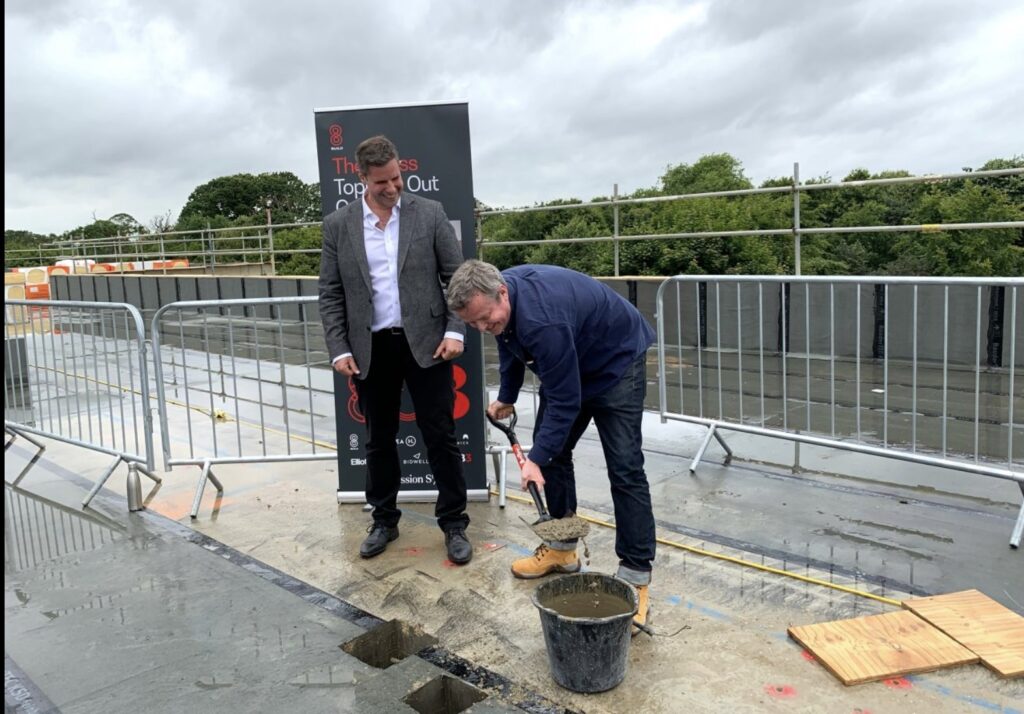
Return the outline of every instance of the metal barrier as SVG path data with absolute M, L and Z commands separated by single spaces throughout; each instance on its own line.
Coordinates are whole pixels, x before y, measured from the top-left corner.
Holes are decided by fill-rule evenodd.
M 337 458 L 333 377 L 326 351 L 311 351 L 310 344 L 324 344 L 314 295 L 277 298 L 175 302 L 161 307 L 152 318 L 151 331 L 159 415 L 165 471 L 176 465 L 197 465 L 201 470 L 190 515 L 196 518 L 207 479 L 223 494 L 223 487 L 212 471 L 213 464 L 232 463 L 331 460 Z M 171 407 L 177 407 L 175 436 L 183 432 L 186 440 L 171 437 Z M 174 456 L 174 451 L 187 445 L 187 455 Z M 331 440 L 320 440 L 318 432 Z
M 498 495 L 498 504 L 499 508 L 505 508 L 507 503 L 508 457 L 512 451 L 509 445 L 489 443 L 485 452 L 491 455 L 494 470 L 496 487 Z M 528 453 L 533 446 L 529 443 L 520 445 L 524 452 Z
M 671 419 L 706 425 L 708 431 L 689 468 L 695 471 L 713 437 L 731 455 L 721 430 L 756 434 L 952 469 L 1015 481 L 1024 495 L 1024 428 L 1014 417 L 1024 412 L 1020 370 L 1024 356 L 1016 344 L 1024 335 L 1024 279 L 738 276 L 677 276 L 664 281 L 657 294 L 659 398 L 662 422 Z M 1023 504 L 1009 543 L 1018 548 L 1024 528 Z
M 86 507 L 121 462 L 128 463 L 130 479 L 137 469 L 159 484 L 161 479 L 153 474 L 153 448 L 152 419 L 149 407 L 147 356 L 142 318 L 137 309 L 125 303 L 24 300 L 5 300 L 5 432 L 12 436 L 5 449 L 20 435 L 40 450 L 13 483 L 19 483 L 46 447 L 28 435 L 40 435 L 116 457 L 81 504 Z

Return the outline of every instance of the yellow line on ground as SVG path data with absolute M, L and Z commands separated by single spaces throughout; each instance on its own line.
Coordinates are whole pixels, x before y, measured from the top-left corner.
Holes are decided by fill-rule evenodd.
M 655 539 L 658 543 L 703 556 L 786 577 L 873 600 L 898 607 L 902 605 L 901 601 L 879 595 L 840 584 L 833 583 L 777 568 L 747 561 L 740 558 L 699 548 L 659 537 Z M 580 519 L 611 529 L 616 529 L 615 524 L 605 520 L 577 513 Z M 525 504 L 533 504 L 530 499 L 506 493 L 506 498 Z M 491 493 L 498 496 L 497 491 L 492 489 Z
M 220 410 L 215 409 L 213 414 L 209 409 L 185 404 L 176 400 L 165 399 L 166 403 L 187 408 L 226 423 L 235 422 L 245 426 L 291 439 L 325 448 L 330 450 L 337 451 L 336 445 L 309 438 L 302 435 L 287 432 L 246 420 L 233 418 L 224 411 L 224 416 L 218 417 L 215 413 Z

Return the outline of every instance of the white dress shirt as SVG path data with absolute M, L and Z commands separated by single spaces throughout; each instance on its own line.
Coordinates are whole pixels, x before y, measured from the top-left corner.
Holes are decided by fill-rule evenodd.
M 396 204 L 384 228 L 379 227 L 379 218 L 369 206 L 364 198 L 362 202 L 364 239 L 373 296 L 373 318 L 371 324 L 372 332 L 394 327 L 402 327 L 401 310 L 398 283 L 398 242 L 401 200 Z

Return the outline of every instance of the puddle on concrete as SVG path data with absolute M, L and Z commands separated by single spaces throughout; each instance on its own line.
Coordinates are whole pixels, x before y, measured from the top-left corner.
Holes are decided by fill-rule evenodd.
M 68 554 L 94 551 L 123 538 L 123 534 L 87 512 L 80 512 L 9 486 L 5 488 L 4 510 L 5 532 L 5 572 L 10 573 L 30 569 Z
M 342 645 L 343 650 L 363 662 L 378 669 L 385 669 L 426 647 L 437 644 L 437 639 L 416 626 L 397 620 L 391 620 Z
M 448 675 L 442 675 L 431 680 L 408 695 L 402 701 L 420 714 L 458 714 L 468 709 L 478 702 L 488 698 L 486 693 L 460 680 Z

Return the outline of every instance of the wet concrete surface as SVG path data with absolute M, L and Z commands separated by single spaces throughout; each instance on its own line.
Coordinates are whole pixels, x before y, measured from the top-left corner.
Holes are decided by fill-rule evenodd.
M 148 512 L 124 513 L 123 466 L 91 508 L 81 512 L 76 505 L 108 458 L 54 442 L 16 489 L 7 488 L 8 565 L 5 581 L 6 651 L 16 668 L 62 711 L 135 711 L 144 692 L 147 709 L 213 711 L 237 708 L 247 711 L 410 711 L 400 700 L 439 676 L 456 672 L 474 686 L 488 682 L 490 695 L 469 710 L 672 711 L 763 711 L 781 707 L 795 711 L 1019 711 L 1024 709 L 1024 684 L 999 680 L 979 666 L 846 689 L 786 638 L 785 627 L 884 611 L 894 606 L 849 591 L 902 599 L 909 577 L 865 545 L 856 569 L 828 567 L 817 541 L 835 536 L 795 537 L 806 524 L 797 494 L 853 518 L 831 491 L 802 483 L 800 489 L 760 466 L 716 467 L 690 478 L 683 459 L 659 455 L 664 426 L 653 424 L 648 459 L 661 540 L 652 590 L 652 626 L 665 636 L 632 640 L 625 682 L 607 694 L 572 694 L 552 682 L 537 614 L 529 599 L 538 582 L 516 581 L 507 571 L 512 560 L 530 553 L 536 539 L 520 518 L 535 515 L 530 502 L 470 504 L 474 561 L 461 568 L 448 563 L 430 504 L 403 504 L 402 536 L 381 556 L 366 561 L 355 555 L 369 519 L 359 506 L 336 504 L 334 464 L 231 465 L 217 470 L 227 489 L 219 498 L 209 489 L 197 521 L 188 518 L 196 469 L 177 469 L 148 494 Z M 968 553 L 959 534 L 932 547 L 960 552 L 960 562 L 990 563 L 988 584 L 970 583 L 996 597 L 996 584 L 1011 594 L 1019 590 L 1019 555 L 1005 546 L 1006 517 L 994 506 L 995 517 L 936 507 L 942 517 L 982 522 L 976 539 L 991 539 L 991 549 Z M 342 651 L 342 644 L 393 618 L 415 624 L 439 641 L 439 652 L 406 658 L 381 672 Z M 578 458 L 583 515 L 610 522 L 610 504 L 597 442 L 585 438 Z M 593 524 L 588 571 L 615 572 L 614 529 Z M 5 474 L 10 482 L 33 451 L 20 439 L 8 452 Z M 849 588 L 845 591 L 754 570 L 760 564 Z M 913 584 L 930 592 L 959 589 L 937 586 L 918 565 Z M 877 502 L 876 523 L 893 505 L 866 492 L 846 495 Z M 756 487 L 785 495 L 768 514 Z M 699 433 L 673 431 L 677 451 L 699 440 Z M 445 683 L 434 683 L 428 693 L 445 694 Z M 95 535 L 64 539 L 65 531 Z M 905 530 L 925 528 L 899 520 Z
M 447 562 L 431 504 L 403 504 L 402 536 L 377 558 L 363 561 L 356 553 L 369 519 L 359 506 L 336 504 L 336 461 L 218 466 L 223 495 L 208 487 L 196 521 L 189 518 L 198 468 L 176 467 L 157 488 L 144 481 L 147 512 L 126 514 L 122 465 L 88 510 L 77 507 L 111 457 L 46 439 L 48 449 L 5 496 L 5 642 L 11 682 L 66 711 L 136 711 L 144 694 L 147 709 L 211 711 L 413 711 L 402 699 L 427 686 L 421 697 L 464 698 L 436 676 L 449 675 L 489 693 L 469 711 L 712 711 L 1024 711 L 1024 683 L 1001 681 L 979 666 L 846 689 L 786 638 L 785 627 L 885 611 L 905 596 L 975 588 L 1024 613 L 1024 560 L 1006 545 L 1021 498 L 1012 482 L 725 432 L 737 458 L 726 467 L 716 443 L 694 476 L 686 468 L 703 435 L 702 428 L 645 415 L 645 450 L 660 538 L 652 596 L 654 626 L 663 636 L 633 640 L 625 682 L 607 694 L 580 696 L 552 682 L 537 614 L 529 600 L 537 582 L 516 581 L 509 573 L 510 562 L 531 552 L 537 540 L 521 519 L 536 520 L 529 500 L 470 504 L 475 559 L 463 568 Z M 252 361 L 218 364 L 185 352 L 191 375 L 169 379 L 171 452 L 304 453 L 319 439 L 332 438 L 329 372 L 291 365 L 272 371 L 285 388 L 263 391 L 269 377 Z M 614 520 L 599 443 L 592 429 L 579 444 L 576 462 L 581 514 L 593 519 L 588 570 L 614 573 Z M 437 646 L 380 671 L 341 650 L 341 645 L 392 619 L 415 624 L 438 640 Z M 101 401 L 59 389 L 59 381 L 50 397 L 32 405 L 30 415 L 78 399 L 73 425 L 94 420 Z M 4 459 L 7 483 L 18 479 L 36 451 L 18 438 Z M 527 442 L 537 396 L 527 388 L 519 402 L 521 438 Z M 139 395 L 119 394 L 136 413 Z M 227 419 L 210 418 L 217 408 L 226 408 Z
M 414 654 L 421 646 L 388 662 L 365 661 L 347 653 L 343 645 L 375 631 L 381 620 L 309 588 L 245 556 L 230 558 L 231 551 L 155 513 L 124 514 L 118 496 L 104 492 L 84 512 L 59 499 L 73 502 L 83 479 L 43 460 L 40 465 L 42 495 L 8 485 L 5 491 L 5 641 L 8 711 L 117 712 L 146 711 L 351 712 L 417 711 L 403 702 L 406 697 L 424 707 L 446 691 L 415 693 L 447 673 Z M 511 711 L 513 706 L 471 686 L 477 712 Z

